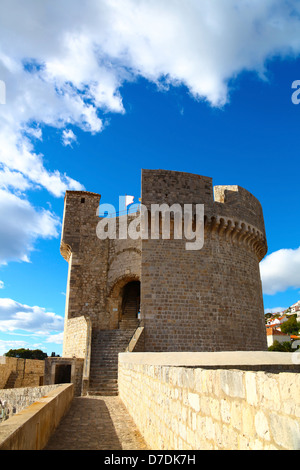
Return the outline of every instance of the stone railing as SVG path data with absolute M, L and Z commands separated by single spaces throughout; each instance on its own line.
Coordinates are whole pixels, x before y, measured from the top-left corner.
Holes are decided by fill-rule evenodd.
M 300 449 L 300 358 L 293 353 L 251 352 L 227 352 L 225 353 L 124 353 L 119 355 L 119 391 L 120 397 L 143 435 L 150 449 L 169 450 L 202 450 L 207 449 L 242 450 L 271 449 L 290 450 Z
M 142 322 L 140 322 L 140 324 L 136 330 L 135 331 L 127 347 L 125 352 L 131 352 L 139 350 L 144 351 L 143 338 L 144 331 L 144 327 Z

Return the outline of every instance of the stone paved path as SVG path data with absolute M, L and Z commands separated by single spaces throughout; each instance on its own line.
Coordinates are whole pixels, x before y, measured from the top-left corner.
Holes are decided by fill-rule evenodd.
M 148 449 L 138 429 L 118 396 L 85 396 L 83 397 L 75 397 L 67 414 L 63 419 L 48 442 L 44 450 L 141 450 Z

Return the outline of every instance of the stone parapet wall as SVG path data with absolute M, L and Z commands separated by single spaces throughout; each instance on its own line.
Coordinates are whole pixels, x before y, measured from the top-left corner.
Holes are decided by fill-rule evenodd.
M 61 385 L 47 385 L 49 386 L 33 387 L 20 388 L 14 389 L 10 389 L 0 390 L 0 422 L 12 417 L 14 414 L 18 413 L 42 397 Z
M 293 450 L 300 449 L 300 367 L 296 357 L 286 353 L 249 353 L 248 360 L 246 353 L 224 353 L 223 357 L 215 353 L 210 354 L 194 353 L 190 355 L 183 353 L 168 354 L 164 353 L 128 353 L 119 355 L 119 395 L 151 449 L 170 450 L 203 450 L 207 449 L 242 450 L 270 449 Z
M 73 384 L 65 384 L 52 389 L 47 395 L 40 398 L 16 415 L 0 424 L 0 450 L 42 450 L 62 418 L 68 410 L 72 401 L 74 395 L 73 390 Z

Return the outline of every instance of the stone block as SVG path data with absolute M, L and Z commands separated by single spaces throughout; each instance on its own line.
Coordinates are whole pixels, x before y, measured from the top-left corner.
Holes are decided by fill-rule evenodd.
M 200 398 L 198 394 L 193 393 L 189 393 L 188 396 L 188 398 L 189 404 L 194 411 L 199 412 L 200 410 Z
M 252 405 L 256 406 L 258 403 L 258 399 L 256 385 L 256 374 L 253 372 L 246 372 L 245 374 L 246 394 L 247 402 L 251 405 Z
M 220 374 L 221 387 L 225 394 L 231 397 L 235 397 L 244 398 L 245 396 L 245 389 L 243 381 L 243 377 L 244 373 L 240 371 L 236 370 L 223 370 Z
M 284 416 L 278 414 L 273 412 L 274 413 L 270 413 L 270 426 L 272 437 L 276 444 L 282 448 L 286 450 L 300 450 L 300 427 L 299 420 L 294 419 Z
M 263 439 L 267 441 L 270 441 L 270 435 L 269 426 L 267 418 L 263 412 L 261 411 L 260 411 L 256 413 L 254 421 L 255 423 L 255 429 L 258 436 Z

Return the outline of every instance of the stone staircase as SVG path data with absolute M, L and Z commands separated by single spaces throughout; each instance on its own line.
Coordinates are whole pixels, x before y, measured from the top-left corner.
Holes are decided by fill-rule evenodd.
M 114 396 L 118 395 L 118 354 L 125 351 L 134 333 L 135 328 L 131 329 L 105 330 L 94 330 L 92 336 L 92 347 L 90 369 L 90 377 L 88 391 L 88 395 Z
M 119 324 L 119 329 L 115 330 L 94 330 L 92 336 L 92 342 L 89 386 L 88 395 L 118 395 L 118 354 L 125 351 L 128 345 L 139 325 L 139 319 L 136 317 L 139 309 L 139 285 L 136 283 L 132 283 L 129 288 L 124 297 L 122 318 Z
M 128 299 L 124 307 L 122 318 L 122 319 L 119 324 L 119 328 L 122 330 L 134 330 L 138 327 L 139 321 L 137 317 L 137 308 L 138 308 L 136 299 Z
M 15 384 L 18 376 L 17 372 L 13 371 L 11 371 L 9 376 L 4 387 L 4 389 L 11 389 L 15 387 Z

